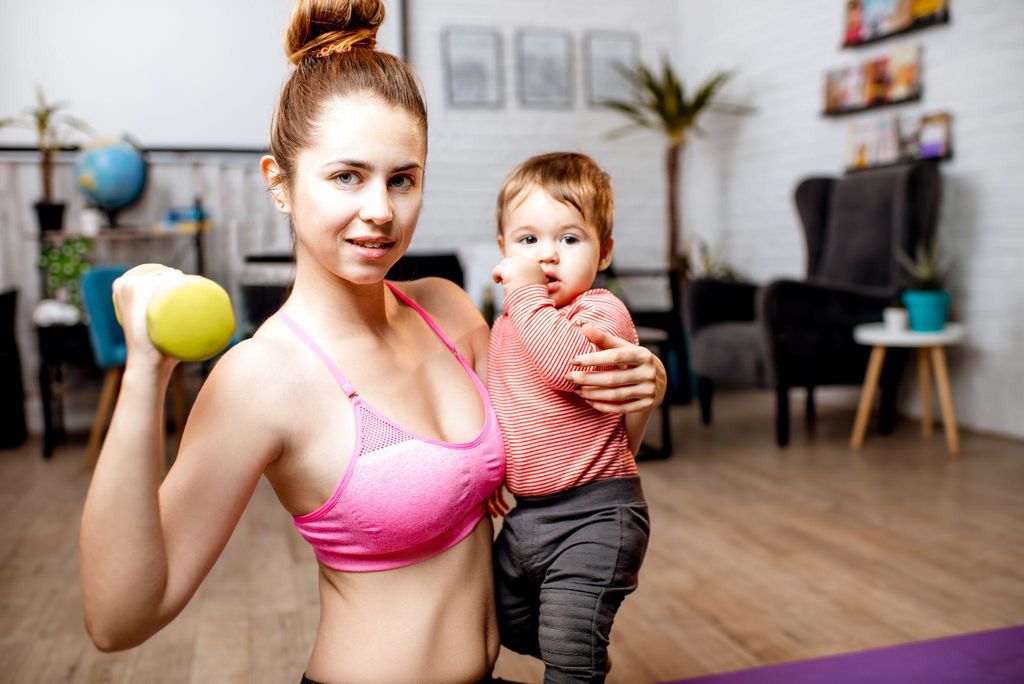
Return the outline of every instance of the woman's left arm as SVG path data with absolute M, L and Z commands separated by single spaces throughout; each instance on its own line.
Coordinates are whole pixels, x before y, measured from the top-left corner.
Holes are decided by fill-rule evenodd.
M 601 350 L 576 357 L 573 363 L 578 369 L 569 373 L 568 378 L 580 386 L 577 393 L 596 409 L 608 413 L 625 414 L 630 449 L 635 453 L 639 447 L 648 421 L 655 408 L 663 401 L 667 382 L 665 369 L 661 361 L 649 350 L 609 334 L 590 324 L 584 324 L 581 331 Z M 613 370 L 588 370 L 589 368 L 615 366 Z

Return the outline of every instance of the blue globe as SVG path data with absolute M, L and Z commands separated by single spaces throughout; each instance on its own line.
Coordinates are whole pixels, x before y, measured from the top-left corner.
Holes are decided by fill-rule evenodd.
M 89 145 L 79 156 L 74 167 L 74 175 L 78 187 L 88 201 L 112 216 L 114 212 L 135 203 L 144 191 L 147 175 L 147 164 L 140 152 L 128 142 L 104 140 Z

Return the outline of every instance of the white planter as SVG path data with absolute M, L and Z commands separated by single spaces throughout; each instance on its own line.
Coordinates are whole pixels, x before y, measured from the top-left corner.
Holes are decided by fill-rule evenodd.
M 893 331 L 905 331 L 908 327 L 908 314 L 905 308 L 897 307 L 888 307 L 883 310 L 883 321 L 886 329 Z

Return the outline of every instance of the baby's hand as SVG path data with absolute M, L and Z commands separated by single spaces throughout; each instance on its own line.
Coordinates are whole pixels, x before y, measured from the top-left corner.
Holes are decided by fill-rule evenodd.
M 492 271 L 492 277 L 495 282 L 502 285 L 506 294 L 526 285 L 533 284 L 547 284 L 547 279 L 538 263 L 521 256 L 505 257 Z

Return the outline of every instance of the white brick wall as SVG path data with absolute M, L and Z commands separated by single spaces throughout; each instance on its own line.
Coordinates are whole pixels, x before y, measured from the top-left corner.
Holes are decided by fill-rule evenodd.
M 847 123 L 856 117 L 870 117 L 872 113 L 829 119 L 820 117 L 824 72 L 832 67 L 861 62 L 906 40 L 922 44 L 923 101 L 884 111 L 905 113 L 947 110 L 953 113 L 954 159 L 942 164 L 944 195 L 939 230 L 941 243 L 956 261 L 950 284 L 954 296 L 953 316 L 968 325 L 969 342 L 950 354 L 957 421 L 976 429 L 1024 437 L 1024 402 L 1017 393 L 1024 380 L 1024 353 L 1019 346 L 1024 330 L 1024 92 L 1023 2 L 1000 0 L 954 0 L 950 23 L 854 50 L 839 50 L 844 4 L 838 0 L 795 0 L 786 4 L 764 0 L 718 0 L 714 2 L 680 2 L 678 57 L 687 82 L 696 82 L 714 69 L 737 68 L 738 74 L 726 93 L 758 107 L 758 115 L 736 121 L 720 116 L 705 123 L 710 135 L 690 146 L 684 196 L 686 227 L 722 246 L 729 261 L 760 280 L 801 274 L 805 251 L 791 199 L 797 180 L 808 175 L 841 172 Z M 916 397 L 908 396 L 908 409 L 916 411 Z
M 722 246 L 729 261 L 760 280 L 781 275 L 798 275 L 803 267 L 803 245 L 790 198 L 796 181 L 806 175 L 840 171 L 848 117 L 827 120 L 819 117 L 824 70 L 885 52 L 901 38 L 858 50 L 839 50 L 843 5 L 842 0 L 652 0 L 644 3 L 528 0 L 433 0 L 410 3 L 410 58 L 426 89 L 431 128 L 426 197 L 414 250 L 465 249 L 476 255 L 466 287 L 477 298 L 493 257 L 493 198 L 506 171 L 529 155 L 558 148 L 590 152 L 612 174 L 617 190 L 616 257 L 621 266 L 658 264 L 664 260 L 664 182 L 661 138 L 645 131 L 611 141 L 604 135 L 624 122 L 620 116 L 584 104 L 581 38 L 586 30 L 629 30 L 641 35 L 641 57 L 648 63 L 669 51 L 690 86 L 717 69 L 738 69 L 725 94 L 758 107 L 757 116 L 736 119 L 718 116 L 702 122 L 709 136 L 692 141 L 685 162 L 684 227 Z M 955 0 L 950 24 L 906 36 L 923 45 L 924 101 L 898 108 L 900 112 L 952 110 L 956 159 L 941 166 L 947 182 L 940 234 L 956 257 L 954 316 L 968 324 L 971 340 L 951 358 L 958 418 L 965 426 L 1024 437 L 1024 404 L 1013 391 L 1024 382 L 1024 356 L 1018 345 L 1024 331 L 1024 232 L 1020 226 L 1024 210 L 1024 44 L 1018 33 L 1024 22 L 1024 2 L 1013 0 Z M 238 231 L 217 236 L 215 250 L 287 246 L 287 234 L 266 201 L 253 165 L 243 161 L 199 165 L 215 221 Z M 503 37 L 505 105 L 497 110 L 452 109 L 446 104 L 440 32 L 451 25 L 496 28 Z M 38 191 L 33 168 L 0 163 L 0 283 L 23 286 L 19 335 L 28 380 L 34 377 L 33 341 L 27 313 L 34 304 L 32 218 L 27 203 Z M 524 108 L 516 99 L 515 31 L 525 28 L 557 28 L 572 34 L 577 76 L 573 108 L 556 111 Z M 196 187 L 191 159 L 155 169 L 150 194 L 126 220 L 155 221 L 166 202 L 187 203 Z M 63 197 L 76 195 L 63 186 Z
M 416 248 L 454 248 L 469 242 L 494 245 L 494 201 L 501 182 L 510 169 L 531 155 L 561 149 L 588 152 L 611 174 L 617 194 L 616 262 L 625 265 L 649 264 L 664 255 L 662 145 L 660 137 L 646 131 L 610 141 L 605 134 L 626 122 L 624 118 L 607 110 L 591 108 L 585 101 L 582 37 L 588 30 L 621 30 L 635 32 L 640 38 L 641 59 L 652 61 L 676 43 L 676 6 L 669 0 L 639 3 L 595 3 L 589 0 L 522 0 L 512 3 L 472 0 L 435 0 L 410 4 L 410 60 L 421 77 L 426 92 L 430 123 L 430 148 L 425 200 L 415 244 Z M 442 65 L 442 30 L 450 26 L 497 28 L 503 38 L 504 107 L 490 110 L 459 109 L 448 107 Z M 528 109 L 518 102 L 514 44 L 516 31 L 528 28 L 559 29 L 572 35 L 576 74 L 573 107 L 563 110 Z M 477 282 L 466 282 L 471 295 L 477 297 Z M 476 251 L 485 255 L 490 251 L 483 247 Z

